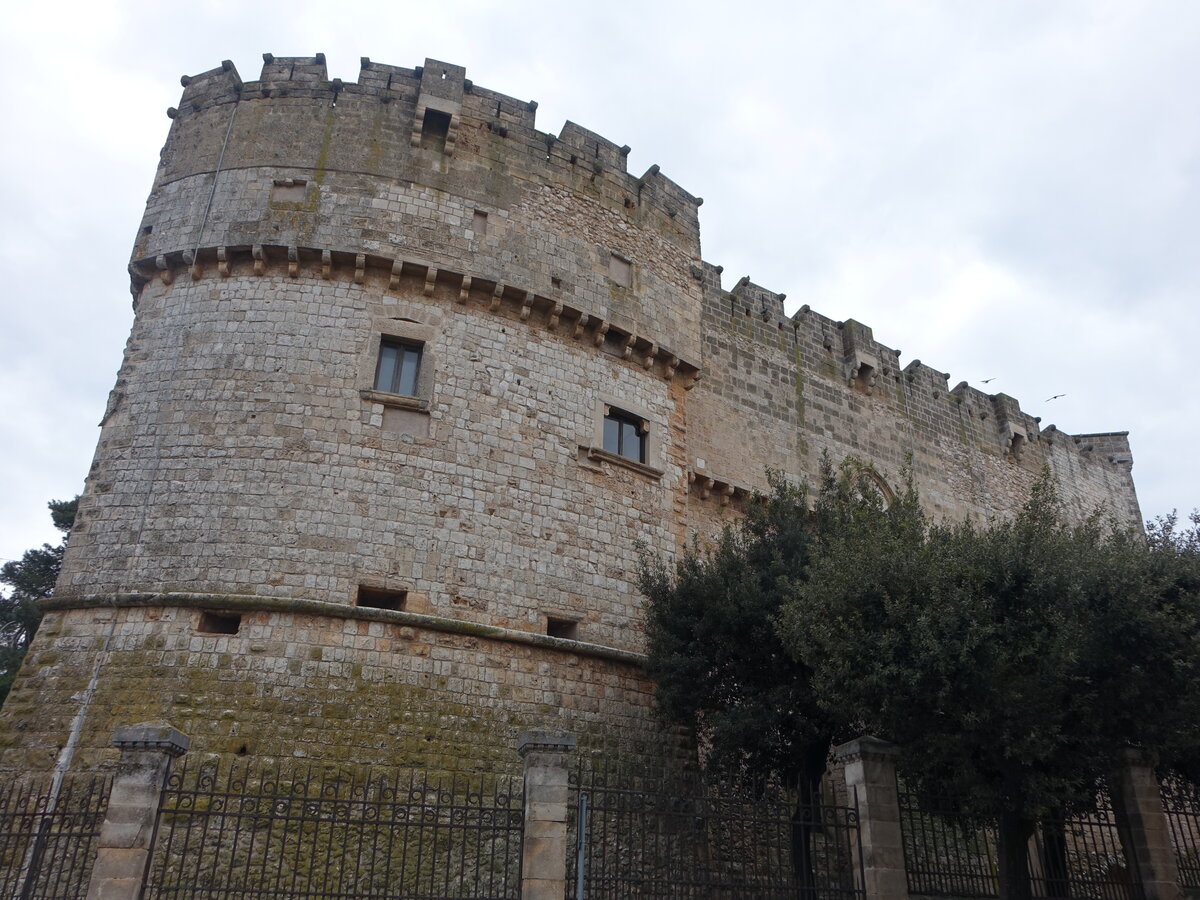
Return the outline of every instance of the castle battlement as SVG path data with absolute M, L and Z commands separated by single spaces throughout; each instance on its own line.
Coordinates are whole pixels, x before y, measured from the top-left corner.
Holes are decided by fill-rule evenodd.
M 221 67 L 181 79 L 185 89 L 179 106 L 168 111 L 174 119 L 243 100 L 285 98 L 327 101 L 331 105 L 357 99 L 397 104 L 407 113 L 422 117 L 428 109 L 450 114 L 450 141 L 457 153 L 486 149 L 474 146 L 468 151 L 458 150 L 457 132 L 460 125 L 486 133 L 488 139 L 505 142 L 505 154 L 525 154 L 521 167 L 537 170 L 540 177 L 556 177 L 572 185 L 587 181 L 597 196 L 616 202 L 634 221 L 652 215 L 664 217 L 669 230 L 679 230 L 698 244 L 698 222 L 694 211 L 703 202 L 663 175 L 656 164 L 639 177 L 628 174 L 626 162 L 630 149 L 568 120 L 557 135 L 536 130 L 536 104 L 475 86 L 465 75 L 466 68 L 433 60 L 412 69 L 382 64 L 363 57 L 357 83 L 343 83 L 340 78 L 329 80 L 324 53 L 309 57 L 277 57 L 266 53 L 258 81 L 243 82 L 234 65 L 226 60 Z

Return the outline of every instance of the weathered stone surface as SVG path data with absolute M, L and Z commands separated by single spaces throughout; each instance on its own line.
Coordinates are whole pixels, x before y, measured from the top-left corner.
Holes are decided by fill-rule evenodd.
M 896 486 L 907 459 L 932 514 L 951 517 L 1011 515 L 1048 465 L 1074 515 L 1104 503 L 1125 522 L 1139 519 L 1124 434 L 1074 436 L 1042 428 L 1010 398 L 950 384 L 942 372 L 900 358 L 859 322 L 834 322 L 807 308 L 788 318 L 782 296 L 745 280 L 723 291 L 718 268 L 701 260 L 696 198 L 653 168 L 639 178 L 627 172 L 622 147 L 569 122 L 556 137 L 535 129 L 533 105 L 466 83 L 462 68 L 431 61 L 418 71 L 366 62 L 358 84 L 335 90 L 320 61 L 274 58 L 254 82 L 225 65 L 188 80 L 135 243 L 131 268 L 137 316 L 107 412 L 54 601 L 0 718 L 0 767 L 50 768 L 100 663 L 75 763 L 113 765 L 112 729 L 141 720 L 170 720 L 193 737 L 193 750 L 476 768 L 514 766 L 513 741 L 522 730 L 569 728 L 584 746 L 658 757 L 680 748 L 655 722 L 641 652 L 641 607 L 634 580 L 639 545 L 663 555 L 721 527 L 772 467 L 798 479 L 816 474 L 822 454 L 858 456 L 876 484 Z M 414 396 L 386 396 L 373 389 L 381 336 L 424 344 Z M 604 453 L 602 431 L 606 405 L 646 423 L 648 449 L 644 465 Z M 404 595 L 404 615 L 354 606 L 360 586 Z M 422 133 L 421 108 L 452 116 L 441 150 Z M 577 640 L 548 635 L 552 619 L 567 623 Z

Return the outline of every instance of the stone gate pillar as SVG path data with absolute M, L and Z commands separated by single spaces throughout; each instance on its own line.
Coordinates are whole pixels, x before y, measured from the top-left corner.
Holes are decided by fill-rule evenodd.
M 1112 787 L 1114 808 L 1123 843 L 1132 869 L 1131 876 L 1141 882 L 1144 900 L 1182 900 L 1183 894 L 1180 884 L 1177 862 L 1153 761 L 1140 751 L 1130 749 L 1125 752 L 1125 764 L 1115 777 Z
M 525 793 L 521 896 L 522 900 L 563 900 L 566 888 L 567 813 L 568 807 L 568 755 L 576 746 L 575 736 L 568 733 L 529 732 L 521 735 L 518 742 L 518 751 L 524 762 L 524 787 Z
M 190 739 L 170 726 L 158 722 L 116 728 L 114 742 L 121 753 L 98 843 L 99 848 L 88 889 L 87 900 L 135 900 L 139 897 L 152 849 L 152 843 L 161 794 L 174 759 L 187 751 Z
M 898 751 L 894 745 L 876 738 L 865 736 L 841 745 L 834 750 L 835 758 L 844 764 L 844 775 L 850 802 L 857 798 L 861 851 L 861 860 L 866 900 L 909 900 L 899 809 L 895 761 Z

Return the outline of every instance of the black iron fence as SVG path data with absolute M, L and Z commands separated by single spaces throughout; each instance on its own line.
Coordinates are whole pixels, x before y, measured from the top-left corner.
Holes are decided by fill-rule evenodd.
M 898 795 L 909 894 L 966 898 L 998 897 L 999 891 L 995 828 L 960 813 L 954 798 L 927 794 L 919 795 L 901 788 Z
M 908 886 L 911 895 L 963 898 L 986 898 L 999 896 L 997 837 L 995 825 L 960 813 L 955 798 L 916 794 L 900 788 L 899 802 Z M 1033 896 L 1043 898 L 1087 898 L 1091 900 L 1139 900 L 1136 875 L 1131 873 L 1108 793 L 1099 791 L 1093 812 L 1061 819 L 1043 819 L 1030 843 L 1029 867 Z
M 22 900 L 52 900 L 56 898 L 77 898 L 85 895 L 96 850 L 96 842 L 107 806 L 112 778 L 106 775 L 75 774 L 64 777 L 56 789 L 52 777 L 16 779 L 0 786 L 0 896 Z
M 1131 870 L 1134 863 L 1128 856 L 1117 825 L 1111 798 L 1105 789 L 1096 794 L 1094 808 L 1091 812 L 1070 817 L 1042 819 L 1035 835 L 1030 855 L 1030 871 L 1035 897 L 1099 898 L 1103 900 L 1139 900 L 1141 893 L 1137 876 Z
M 381 897 L 409 900 L 432 898 L 518 900 L 520 892 L 520 854 L 523 826 L 520 778 L 378 770 L 349 772 L 333 767 L 281 765 L 226 765 L 196 760 L 173 771 L 164 791 L 145 898 L 230 898 L 277 897 L 340 900 Z
M 1194 785 L 1175 776 L 1169 776 L 1161 782 L 1162 800 L 1177 861 L 1181 886 L 1190 889 L 1200 889 L 1200 790 Z
M 798 805 L 795 792 L 776 786 L 710 785 L 698 779 L 660 781 L 614 770 L 579 769 L 573 773 L 570 795 L 569 843 L 574 853 L 568 863 L 568 897 L 577 900 L 688 898 L 758 900 L 809 898 L 813 900 L 860 900 L 864 897 L 857 813 L 854 808 L 819 804 Z

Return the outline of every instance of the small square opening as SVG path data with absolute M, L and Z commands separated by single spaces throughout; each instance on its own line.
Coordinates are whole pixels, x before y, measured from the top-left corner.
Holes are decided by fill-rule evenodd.
M 202 633 L 231 635 L 239 632 L 242 617 L 239 613 L 223 613 L 211 611 L 201 611 L 197 630 Z
M 407 600 L 407 590 L 392 590 L 363 586 L 359 586 L 355 604 L 360 607 L 397 611 L 403 611 Z
M 421 147 L 444 152 L 449 130 L 451 118 L 450 114 L 434 109 L 426 109 L 422 124 Z
M 473 214 L 472 229 L 476 238 L 484 237 L 487 232 L 488 216 L 486 212 L 475 210 Z
M 546 632 L 548 636 L 572 640 L 578 640 L 578 622 L 574 620 L 554 617 L 547 617 L 547 628 Z

